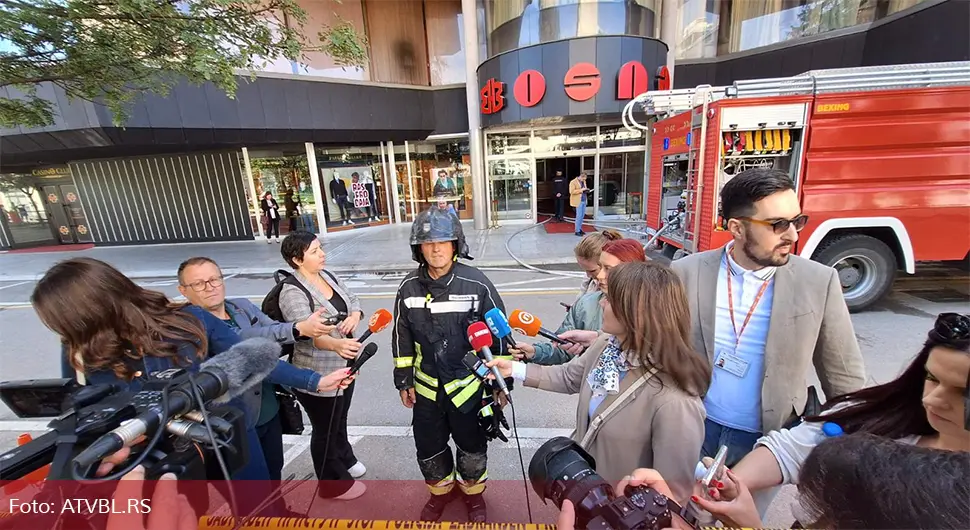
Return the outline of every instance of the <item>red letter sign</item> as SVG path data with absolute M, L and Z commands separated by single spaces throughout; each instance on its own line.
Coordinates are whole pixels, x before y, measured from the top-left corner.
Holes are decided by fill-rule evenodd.
M 600 73 L 595 65 L 588 63 L 578 63 L 568 70 L 564 79 L 564 88 L 568 97 L 575 101 L 586 101 L 594 97 L 598 91 L 601 84 Z
M 617 79 L 617 100 L 629 100 L 648 91 L 648 75 L 644 66 L 640 63 L 636 61 L 630 61 L 623 65 L 619 71 Z
M 515 99 L 522 107 L 530 107 L 534 106 L 540 102 L 544 95 L 546 87 L 544 76 L 539 72 L 535 70 L 526 70 L 519 75 L 514 84 L 513 90 Z
M 504 84 L 498 81 L 493 78 L 488 80 L 483 88 L 480 92 L 481 100 L 481 112 L 484 114 L 492 114 L 504 108 Z
M 655 89 L 660 91 L 667 90 L 671 90 L 670 81 L 670 76 L 669 71 L 666 65 L 659 67 L 658 69 L 655 81 Z

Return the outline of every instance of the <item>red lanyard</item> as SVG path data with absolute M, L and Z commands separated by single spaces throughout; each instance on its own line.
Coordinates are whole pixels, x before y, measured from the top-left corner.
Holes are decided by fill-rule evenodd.
M 734 332 L 736 338 L 735 351 L 740 342 L 740 337 L 746 327 L 757 307 L 761 298 L 767 289 L 769 280 L 764 280 L 751 305 L 740 330 L 737 329 L 733 304 L 733 293 L 732 284 L 733 286 L 732 272 L 729 261 L 730 257 L 725 257 L 727 286 L 728 302 L 728 307 Z

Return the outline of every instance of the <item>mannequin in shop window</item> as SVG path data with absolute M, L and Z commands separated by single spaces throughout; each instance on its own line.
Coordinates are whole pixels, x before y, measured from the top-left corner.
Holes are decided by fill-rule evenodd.
M 329 184 L 330 193 L 333 201 L 340 209 L 342 221 L 342 225 L 352 225 L 354 224 L 350 217 L 352 205 L 348 200 L 348 194 L 346 185 L 342 179 L 340 179 L 335 171 Z
M 367 187 L 364 180 L 359 173 L 355 171 L 351 174 L 352 180 L 352 186 L 355 198 L 356 199 L 357 191 L 358 189 L 362 189 L 367 194 L 368 204 L 366 207 L 368 216 L 366 221 L 374 221 L 379 220 L 376 215 L 375 210 L 375 204 L 373 196 L 371 192 Z M 356 205 L 356 200 L 355 201 L 355 207 Z
M 279 207 L 271 192 L 266 192 L 262 200 L 260 205 L 264 218 L 264 223 L 266 227 L 266 237 L 267 243 L 271 242 L 271 237 L 275 232 L 275 242 L 279 243 L 279 228 L 280 220 Z
M 364 186 L 367 192 L 370 204 L 371 212 L 373 221 L 380 221 L 380 211 L 378 207 L 378 203 L 376 200 L 376 195 L 374 179 L 370 174 L 365 173 L 360 179 L 360 181 Z
M 452 214 L 457 218 L 459 217 L 456 210 L 454 205 L 449 202 L 447 197 L 443 196 L 437 196 L 437 207 L 441 210 L 446 211 Z

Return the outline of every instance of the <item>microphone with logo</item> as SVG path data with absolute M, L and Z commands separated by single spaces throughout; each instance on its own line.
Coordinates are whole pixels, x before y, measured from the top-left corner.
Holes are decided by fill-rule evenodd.
M 490 350 L 492 342 L 492 336 L 487 325 L 482 322 L 475 322 L 467 328 L 468 340 L 475 352 L 480 350 L 488 363 L 494 360 Z M 512 401 L 511 396 L 504 379 L 499 371 L 498 367 L 492 367 L 492 372 L 499 387 L 508 399 L 511 404 Z
M 104 458 L 129 445 L 140 436 L 155 432 L 160 426 L 184 415 L 191 418 L 197 405 L 192 388 L 194 384 L 204 403 L 224 404 L 262 382 L 278 364 L 281 346 L 274 341 L 263 338 L 250 338 L 235 345 L 225 352 L 214 356 L 202 363 L 191 381 L 184 375 L 178 378 L 183 380 L 167 390 L 168 396 L 168 414 L 164 415 L 159 392 L 143 391 L 135 394 L 131 400 L 139 414 L 96 440 L 74 458 L 74 465 L 83 469 L 89 468 Z M 170 430 L 178 430 L 184 426 L 181 421 L 175 421 Z
M 370 319 L 368 324 L 368 328 L 361 337 L 357 339 L 357 342 L 364 343 L 369 337 L 375 333 L 379 333 L 385 329 L 391 322 L 393 318 L 392 314 L 387 310 L 382 308 L 377 310 Z
M 543 328 L 541 320 L 530 313 L 516 309 L 512 312 L 509 321 L 510 326 L 516 331 L 520 333 L 531 337 L 540 336 L 559 344 L 573 344 L 573 342 L 559 337 L 555 334 Z
M 510 348 L 515 348 L 515 342 L 512 338 L 512 331 L 507 318 L 500 309 L 496 307 L 486 312 L 484 316 L 490 331 L 494 335 L 500 340 L 506 340 Z

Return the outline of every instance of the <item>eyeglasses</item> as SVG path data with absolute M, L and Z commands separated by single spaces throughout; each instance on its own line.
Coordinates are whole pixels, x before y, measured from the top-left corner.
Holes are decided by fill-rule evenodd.
M 756 219 L 748 217 L 738 217 L 738 219 L 742 219 L 757 224 L 767 226 L 771 226 L 775 234 L 782 234 L 788 231 L 791 226 L 795 227 L 796 232 L 800 232 L 806 226 L 808 219 L 808 215 L 800 215 L 792 219 L 766 220 Z
M 198 281 L 187 285 L 183 284 L 184 286 L 189 287 L 196 292 L 201 292 L 205 290 L 207 285 L 211 285 L 213 288 L 217 288 L 223 285 L 223 279 L 220 275 L 220 277 L 208 280 L 202 281 Z

